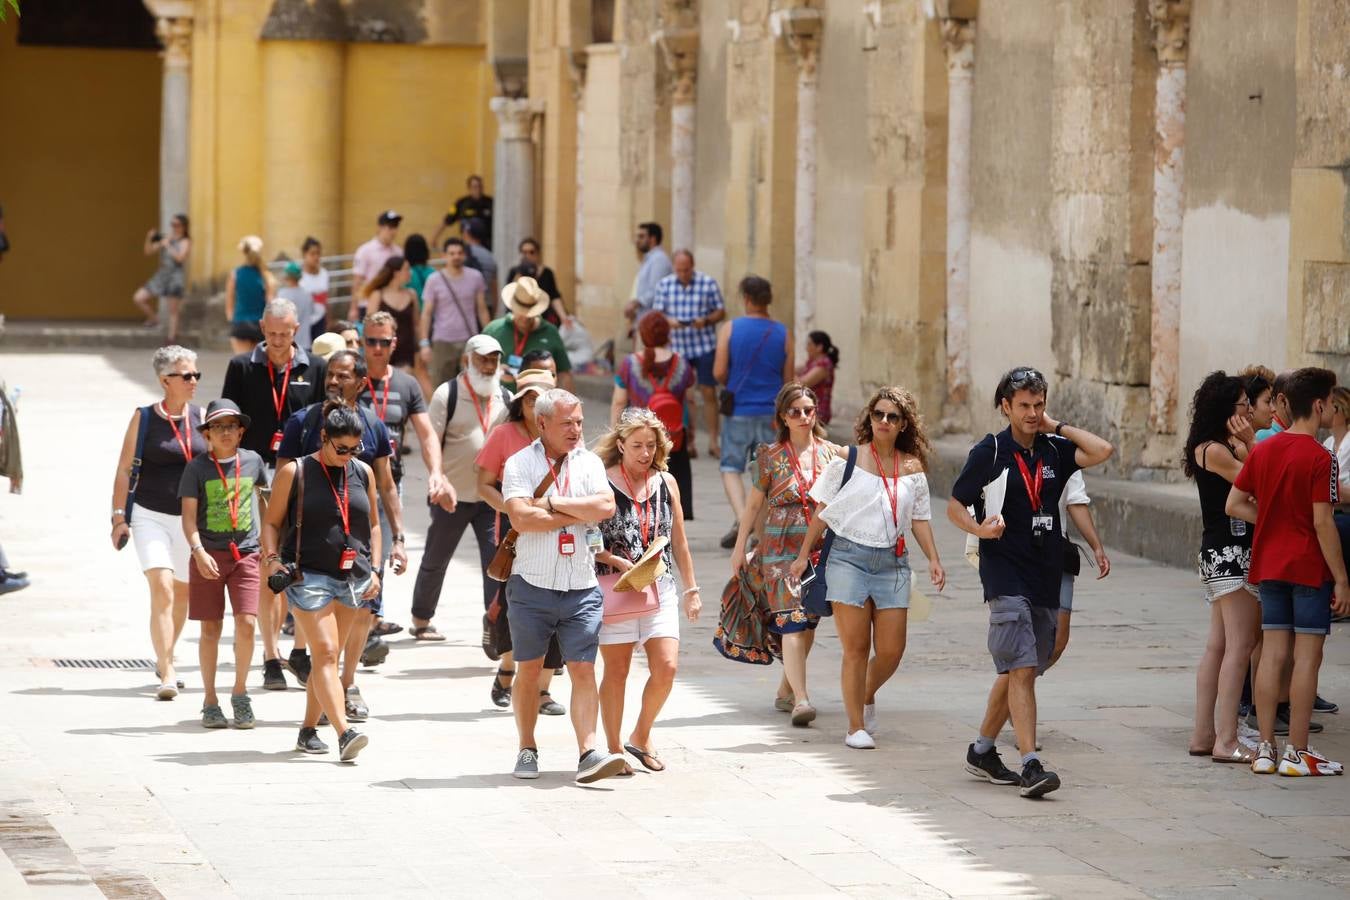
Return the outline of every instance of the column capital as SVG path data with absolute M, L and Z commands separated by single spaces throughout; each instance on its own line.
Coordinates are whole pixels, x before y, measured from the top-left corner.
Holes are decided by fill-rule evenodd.
M 1149 0 L 1149 14 L 1154 36 L 1154 46 L 1161 64 L 1166 65 L 1184 65 L 1186 60 L 1191 9 L 1191 0 Z
M 699 34 L 696 28 L 664 28 L 653 33 L 651 40 L 660 50 L 666 66 L 673 76 L 671 85 L 672 101 L 676 105 L 694 103 L 698 58 Z
M 974 19 L 944 18 L 939 21 L 939 27 L 949 64 L 957 68 L 966 69 L 973 69 L 973 47 L 976 30 L 976 24 Z
M 509 97 L 499 96 L 490 99 L 490 109 L 496 115 L 498 123 L 498 137 L 503 140 L 531 140 L 533 118 L 535 111 L 528 97 Z
M 817 66 L 820 34 L 823 29 L 823 13 L 820 9 L 807 5 L 801 0 L 788 0 L 771 13 L 770 24 L 774 37 L 782 39 L 796 56 L 800 74 L 807 78 L 814 78 Z

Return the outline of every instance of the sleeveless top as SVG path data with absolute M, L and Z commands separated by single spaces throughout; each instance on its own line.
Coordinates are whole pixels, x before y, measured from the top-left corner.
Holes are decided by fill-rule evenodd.
M 783 384 L 782 372 L 786 357 L 786 325 L 773 320 L 746 316 L 733 321 L 729 344 L 729 356 L 730 368 L 727 387 L 735 396 L 734 416 L 761 416 L 773 414 L 776 397 Z
M 247 265 L 241 265 L 235 269 L 235 306 L 232 322 L 257 322 L 261 320 L 266 306 L 266 285 L 262 274 L 257 268 Z
M 181 516 L 181 501 L 179 497 L 179 487 L 187 462 L 180 444 L 169 422 L 152 409 L 142 455 L 142 464 L 135 495 L 135 506 L 172 516 Z M 194 457 L 208 452 L 208 443 L 196 427 L 202 421 L 202 407 L 189 404 L 185 408 L 185 417 L 175 420 L 180 435 L 188 440 Z M 183 431 L 186 425 L 188 435 Z
M 622 556 L 632 561 L 638 559 L 647 547 L 642 543 L 640 523 L 634 501 L 611 478 L 610 482 L 616 502 L 616 511 L 612 517 L 599 523 L 605 549 L 617 556 Z M 663 476 L 657 490 L 644 505 L 648 519 L 648 544 L 658 536 L 664 536 L 669 540 L 672 533 L 673 522 L 671 501 L 672 497 Z M 669 542 L 661 555 L 668 572 L 674 572 L 671 547 Z M 597 574 L 613 574 L 616 570 L 598 562 L 596 568 Z M 653 512 L 655 516 L 655 529 L 651 528 Z
M 159 266 L 160 271 L 168 273 L 176 273 L 182 270 L 183 264 L 174 257 L 173 253 L 177 252 L 183 240 L 182 238 L 176 239 L 170 238 L 165 246 L 160 247 L 159 256 L 160 261 Z
M 325 467 L 311 455 L 300 459 L 297 477 L 304 477 L 304 514 L 301 539 L 301 566 L 304 571 L 316 572 L 342 580 L 364 582 L 371 573 L 370 539 L 373 518 L 367 491 L 368 485 L 364 467 L 349 461 L 345 467 Z M 279 552 L 288 563 L 295 559 L 295 502 L 297 487 L 293 480 L 285 532 Z M 348 496 L 350 535 L 344 535 L 340 513 L 334 490 L 341 496 L 346 483 Z M 357 558 L 351 570 L 342 572 L 339 557 L 346 546 L 357 550 Z
M 391 365 L 399 367 L 413 367 L 418 348 L 416 325 L 418 303 L 415 299 L 402 310 L 395 310 L 382 304 L 381 309 L 388 311 L 395 318 L 397 335 L 401 336 L 390 360 Z
M 1217 549 L 1230 546 L 1251 547 L 1253 527 L 1242 520 L 1231 518 L 1225 511 L 1225 507 L 1232 485 L 1223 476 L 1203 468 L 1196 468 L 1194 479 L 1200 499 L 1203 526 L 1201 549 Z M 1218 442 L 1211 442 L 1203 446 L 1203 458 L 1207 461 L 1211 453 L 1231 453 L 1231 449 Z

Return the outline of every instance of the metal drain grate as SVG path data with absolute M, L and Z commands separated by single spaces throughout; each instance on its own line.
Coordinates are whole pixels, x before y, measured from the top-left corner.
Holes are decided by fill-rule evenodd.
M 118 659 L 114 658 L 94 659 L 58 658 L 51 661 L 52 666 L 59 668 L 84 669 L 144 670 L 154 670 L 155 662 L 149 659 Z

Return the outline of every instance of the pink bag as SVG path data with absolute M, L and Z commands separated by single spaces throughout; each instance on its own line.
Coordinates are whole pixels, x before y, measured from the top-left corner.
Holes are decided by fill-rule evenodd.
M 655 613 L 661 608 L 657 586 L 653 583 L 640 591 L 618 591 L 613 587 L 622 575 L 615 574 L 597 576 L 603 595 L 603 623 L 612 624 L 626 621 Z

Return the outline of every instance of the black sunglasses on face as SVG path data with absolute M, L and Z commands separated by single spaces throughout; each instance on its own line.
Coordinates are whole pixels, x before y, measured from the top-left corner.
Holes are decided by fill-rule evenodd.
M 202 377 L 202 373 L 198 372 L 189 372 L 185 373 L 168 373 L 165 377 L 174 377 L 183 379 L 186 382 L 199 381 Z
M 810 406 L 808 407 L 795 407 L 789 408 L 786 412 L 788 417 L 793 419 L 802 418 L 808 418 L 816 413 L 816 407 Z
M 390 348 L 393 343 L 393 339 L 366 337 L 365 342 L 366 346 L 371 347 Z
M 870 415 L 872 421 L 876 423 L 886 422 L 893 425 L 901 423 L 902 415 L 896 412 L 886 412 L 874 409 Z
M 359 455 L 363 449 L 363 445 L 359 442 L 355 445 L 343 447 L 334 442 L 330 441 L 332 447 L 335 454 L 341 456 L 350 456 Z

